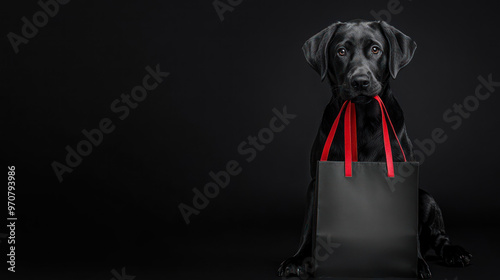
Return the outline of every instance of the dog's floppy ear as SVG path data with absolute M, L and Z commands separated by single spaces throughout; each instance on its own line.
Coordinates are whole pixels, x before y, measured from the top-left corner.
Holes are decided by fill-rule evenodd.
M 320 74 L 322 82 L 327 75 L 328 69 L 328 50 L 329 44 L 333 37 L 340 23 L 341 22 L 336 22 L 321 31 L 306 41 L 302 48 L 307 62 L 311 65 L 314 70 Z
M 397 29 L 383 21 L 380 21 L 380 25 L 383 33 L 388 42 L 389 46 L 389 67 L 390 73 L 393 79 L 395 79 L 399 70 L 406 66 L 411 60 L 413 56 L 417 46 L 415 42 L 409 37 Z

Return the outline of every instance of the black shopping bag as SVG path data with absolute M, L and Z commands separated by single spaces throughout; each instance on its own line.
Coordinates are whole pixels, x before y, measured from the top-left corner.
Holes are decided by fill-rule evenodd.
M 375 96 L 381 110 L 386 162 L 358 162 L 356 151 L 355 108 L 353 103 L 346 101 L 335 120 L 327 139 L 321 159 L 318 163 L 315 196 L 316 215 L 314 223 L 313 260 L 314 276 L 318 278 L 329 277 L 333 279 L 417 279 L 418 213 L 418 162 L 393 162 L 389 135 L 386 118 L 394 131 L 386 109 L 380 98 Z M 344 109 L 345 161 L 327 161 L 330 148 L 341 115 Z

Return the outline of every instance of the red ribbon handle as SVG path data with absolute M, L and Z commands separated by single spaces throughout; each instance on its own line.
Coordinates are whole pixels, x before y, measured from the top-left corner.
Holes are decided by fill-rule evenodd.
M 356 119 L 355 104 L 350 101 L 345 101 L 342 106 L 329 132 L 322 154 L 320 161 L 327 161 L 329 153 L 338 125 L 340 117 L 345 107 L 346 109 L 344 115 L 344 134 L 345 156 L 345 177 L 352 177 L 352 161 L 357 161 L 357 144 Z M 379 96 L 373 97 L 376 99 L 380 107 L 382 118 L 382 124 L 384 145 L 388 175 L 388 177 L 394 177 L 394 167 L 389 135 L 386 118 L 387 118 L 400 148 L 405 162 L 407 161 L 403 150 L 392 123 L 386 108 Z
M 353 129 L 351 124 L 351 120 L 352 116 L 351 111 L 353 104 L 350 100 L 349 102 L 344 115 L 344 129 L 345 163 L 345 176 L 348 177 L 352 177 L 352 157 L 353 151 L 350 149 L 353 145 L 351 138 Z
M 333 123 L 326 140 L 322 153 L 320 161 L 327 161 L 332 142 L 336 132 L 341 114 L 344 109 L 349 101 L 345 101 L 342 106 L 340 110 Z

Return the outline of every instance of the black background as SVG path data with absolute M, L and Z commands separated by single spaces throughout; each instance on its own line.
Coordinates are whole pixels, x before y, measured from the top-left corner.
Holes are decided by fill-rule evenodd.
M 280 262 L 296 251 L 304 213 L 306 188 L 309 181 L 309 152 L 330 94 L 329 88 L 307 64 L 301 51 L 302 43 L 332 22 L 359 18 L 374 19 L 370 11 L 386 10 L 389 1 L 244 1 L 220 20 L 211 1 L 73 1 L 60 7 L 59 13 L 15 54 L 7 38 L 9 31 L 20 35 L 23 15 L 30 19 L 40 8 L 36 1 L 11 1 L 2 5 L 1 101 L 7 116 L 2 118 L 2 157 L 7 178 L 7 165 L 16 165 L 17 239 L 17 276 L 41 279 L 109 279 L 123 267 L 138 279 L 277 279 L 274 274 Z M 431 264 L 436 279 L 475 279 L 480 274 L 491 279 L 497 261 L 499 206 L 498 165 L 499 87 L 455 131 L 443 118 L 443 113 L 475 92 L 479 76 L 492 75 L 494 81 L 500 81 L 499 62 L 498 11 L 493 0 L 473 2 L 401 0 L 402 11 L 387 21 L 417 41 L 418 47 L 413 60 L 391 85 L 405 113 L 410 139 L 428 139 L 435 128 L 443 128 L 448 138 L 429 155 L 421 167 L 421 186 L 433 194 L 442 207 L 451 237 L 474 254 L 474 265 L 464 269 L 445 269 L 436 262 Z M 222 170 L 230 159 L 241 163 L 242 173 L 232 178 L 229 185 L 186 225 L 178 209 L 179 202 L 192 205 L 193 188 L 201 189 L 210 180 L 209 172 Z M 80 131 L 97 128 L 100 120 L 107 116 L 117 127 L 60 183 L 50 166 L 54 160 L 64 164 L 67 144 L 72 147 L 85 138 Z M 110 109 L 110 103 L 142 82 L 147 66 L 157 66 L 170 74 L 123 122 Z M 284 108 L 297 117 L 248 163 L 237 149 L 239 144 L 266 127 L 273 116 L 272 108 Z M 1 239 L 2 275 L 6 270 L 7 240 Z

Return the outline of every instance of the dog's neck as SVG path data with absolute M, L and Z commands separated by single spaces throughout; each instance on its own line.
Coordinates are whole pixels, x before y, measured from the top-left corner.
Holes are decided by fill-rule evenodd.
M 378 103 L 374 100 L 366 104 L 356 104 L 356 116 L 358 157 L 359 161 L 384 161 L 385 157 L 382 134 L 381 113 Z M 317 137 L 312 149 L 311 156 L 311 177 L 315 176 L 317 162 L 320 158 L 327 137 L 329 133 L 335 118 L 339 113 L 340 109 L 345 101 L 340 99 L 338 92 L 334 92 L 333 97 L 326 107 Z M 396 99 L 392 94 L 390 87 L 387 82 L 383 90 L 379 95 L 383 101 L 386 107 L 407 158 L 411 160 L 413 156 L 411 142 L 408 137 L 405 129 L 403 112 Z M 330 152 L 329 160 L 343 160 L 344 156 L 344 138 L 338 136 L 334 138 Z M 403 161 L 401 153 L 395 152 L 393 155 L 395 161 Z M 344 122 L 340 120 L 337 130 L 341 132 L 337 135 L 342 135 Z M 392 143 L 393 149 L 398 149 L 397 143 Z
M 359 129 L 362 133 L 366 129 L 373 131 L 380 127 L 381 111 L 378 103 L 374 100 L 366 104 L 355 104 L 356 108 L 356 112 L 357 122 Z M 403 113 L 398 103 L 392 93 L 389 83 L 387 81 L 379 95 L 389 112 L 389 115 L 397 118 L 396 123 L 399 124 L 395 127 L 396 131 L 404 126 Z M 324 113 L 330 116 L 326 118 L 334 118 L 339 112 L 345 100 L 339 97 L 342 96 L 337 92 L 333 92 L 333 96 Z
M 378 103 L 374 100 L 366 104 L 356 104 L 356 121 L 358 137 L 359 156 L 361 161 L 368 161 L 379 160 L 383 153 L 383 145 L 373 146 L 375 139 L 380 138 L 382 134 L 381 115 L 381 111 Z M 383 90 L 379 95 L 387 109 L 397 135 L 402 136 L 405 129 L 403 112 L 397 101 L 393 95 L 389 84 L 385 83 Z M 335 117 L 339 112 L 345 100 L 333 97 L 324 115 L 328 115 L 326 125 L 322 126 L 323 132 L 327 135 Z M 337 142 L 339 148 L 343 148 L 343 141 Z M 343 122 L 339 122 L 339 129 L 343 129 Z M 334 96 L 339 96 L 339 93 L 334 93 Z

